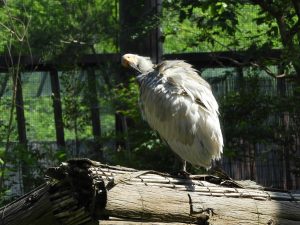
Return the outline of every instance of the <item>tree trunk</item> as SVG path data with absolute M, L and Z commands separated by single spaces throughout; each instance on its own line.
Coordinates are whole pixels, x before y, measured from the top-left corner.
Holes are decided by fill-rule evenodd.
M 87 159 L 69 160 L 56 168 L 50 168 L 47 173 L 52 179 L 36 190 L 24 196 L 20 199 L 0 209 L 0 215 L 2 215 L 1 224 L 5 225 L 24 224 L 65 224 L 69 225 L 90 224 L 98 224 L 98 220 L 107 225 L 118 224 L 138 225 L 151 224 L 162 225 L 167 223 L 180 224 L 208 224 L 212 225 L 231 224 L 265 224 L 295 225 L 300 223 L 300 194 L 293 194 L 289 192 L 263 188 L 249 181 L 245 182 L 239 182 L 210 175 L 191 175 L 187 177 L 177 176 L 151 171 L 139 171 L 129 168 L 105 165 Z

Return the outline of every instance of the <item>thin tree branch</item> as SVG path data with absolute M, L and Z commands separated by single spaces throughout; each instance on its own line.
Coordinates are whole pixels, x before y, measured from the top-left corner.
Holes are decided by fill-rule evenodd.
M 223 63 L 218 59 L 223 59 L 231 61 L 234 64 L 239 67 L 243 67 L 250 66 L 258 68 L 264 71 L 269 75 L 274 78 L 277 78 L 284 77 L 288 74 L 284 73 L 278 74 L 274 73 L 266 66 L 258 63 L 254 61 L 240 62 L 239 61 L 229 57 L 225 57 L 215 56 L 212 54 L 210 55 L 214 56 L 216 61 L 220 63 L 221 66 L 223 66 Z
M 28 30 L 31 19 L 30 16 L 26 24 L 22 21 L 12 16 L 10 8 L 7 6 L 5 1 L 3 1 L 5 7 L 8 14 L 9 19 L 11 28 L 3 23 L 0 23 L 0 25 L 6 29 L 10 32 L 10 37 L 7 43 L 7 50 L 10 62 L 10 65 L 12 65 L 10 73 L 12 74 L 13 84 L 13 90 L 12 94 L 11 105 L 8 122 L 7 131 L 5 139 L 5 145 L 4 154 L 3 158 L 5 159 L 3 164 L 1 166 L 1 171 L 5 170 L 7 165 L 6 160 L 11 141 L 11 136 L 13 129 L 13 121 L 16 103 L 16 96 L 18 87 L 17 82 L 22 82 L 17 79 L 22 79 L 18 75 L 20 72 L 20 67 L 22 51 L 23 46 L 25 38 L 29 46 L 28 38 L 27 40 L 28 34 Z M 14 39 L 21 43 L 20 49 L 17 56 L 17 61 L 15 62 L 13 57 L 12 48 Z M 4 179 L 5 173 L 1 173 L 0 178 L 0 189 L 4 187 Z M 21 26 L 20 33 L 15 25 L 15 21 L 19 22 Z M 29 50 L 30 52 L 30 47 Z
M 282 16 L 282 14 L 278 9 L 277 7 L 276 7 L 264 0 L 251 0 L 249 1 L 253 3 L 253 4 L 258 5 L 266 12 L 267 12 L 271 15 L 276 18 Z

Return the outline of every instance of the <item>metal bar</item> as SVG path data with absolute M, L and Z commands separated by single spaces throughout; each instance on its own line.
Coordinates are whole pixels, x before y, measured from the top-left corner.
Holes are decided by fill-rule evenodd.
M 52 68 L 50 71 L 51 84 L 52 96 L 53 101 L 54 117 L 55 123 L 56 135 L 57 145 L 61 147 L 65 147 L 64 128 L 62 114 L 62 110 L 60 92 L 60 86 L 59 82 L 58 73 L 57 69 Z

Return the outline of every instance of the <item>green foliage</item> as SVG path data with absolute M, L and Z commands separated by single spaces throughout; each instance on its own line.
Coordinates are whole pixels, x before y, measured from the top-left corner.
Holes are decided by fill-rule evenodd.
M 43 96 L 39 97 L 29 97 L 24 100 L 24 104 L 26 123 L 27 131 L 27 135 L 30 140 L 47 141 L 55 141 L 55 126 L 53 114 L 53 108 L 48 106 L 52 106 L 52 101 L 51 97 L 47 96 Z
M 274 62 L 283 67 L 286 75 L 294 75 L 294 72 L 290 70 L 291 64 L 298 77 L 300 73 L 300 64 L 298 59 L 300 55 L 299 35 L 300 31 L 299 20 L 300 10 L 299 3 L 295 4 L 291 1 L 279 0 L 273 1 L 272 3 L 266 0 L 257 1 L 251 0 L 240 0 L 234 1 L 230 0 L 196 1 L 198 0 L 185 1 L 181 0 L 177 1 L 170 0 L 163 3 L 166 8 L 164 12 L 163 22 L 165 39 L 165 48 L 166 52 L 181 51 L 199 51 L 248 50 L 248 54 L 256 58 L 258 51 L 264 52 L 276 48 L 283 48 L 283 53 L 282 58 Z M 260 57 L 258 66 L 265 67 L 265 60 Z
M 0 55 L 6 54 L 10 56 L 29 55 L 41 56 L 43 60 L 53 60 L 62 55 L 69 55 L 70 62 L 76 62 L 77 57 L 84 53 L 104 52 L 117 52 L 116 38 L 118 25 L 116 1 L 100 0 L 93 0 L 85 1 L 81 0 L 59 1 L 46 0 L 38 1 L 29 0 L 17 1 L 2 1 L 0 9 Z M 4 182 L 10 179 L 11 174 L 22 171 L 23 176 L 19 177 L 19 183 L 24 185 L 27 190 L 41 182 L 42 163 L 50 159 L 52 163 L 65 159 L 68 154 L 65 150 L 52 153 L 51 145 L 39 146 L 39 150 L 13 144 L 17 139 L 15 114 L 14 93 L 15 87 L 10 82 L 4 96 L 1 89 L 0 104 L 1 115 L 0 120 L 0 196 L 6 196 L 10 187 Z M 27 135 L 30 141 L 36 140 L 41 141 L 51 141 L 55 139 L 55 132 L 53 114 L 52 101 L 51 96 L 43 96 L 37 97 L 24 94 L 28 89 L 31 93 L 36 89 L 35 82 L 30 78 L 23 80 L 24 109 L 26 121 Z M 85 91 L 81 89 L 81 81 L 75 79 L 65 79 L 65 88 L 68 92 L 64 93 L 63 105 L 65 112 L 66 138 L 73 139 L 92 137 L 91 131 L 89 114 L 87 111 Z M 12 72 L 9 76 L 9 81 L 21 69 L 16 59 Z M 103 117 L 111 121 L 111 116 L 107 114 Z M 1 79 L 0 88 L 4 84 Z
M 259 6 L 252 4 L 240 4 L 239 2 L 225 1 L 168 1 L 165 4 L 164 18 L 163 23 L 166 39 L 164 47 L 167 52 L 180 51 L 207 51 L 242 50 L 255 47 L 258 48 L 268 45 L 269 48 L 277 48 L 282 46 L 279 38 L 277 25 L 275 21 L 270 19 L 266 21 L 265 14 L 261 12 Z
M 130 117 L 134 120 L 141 121 L 142 119 L 141 114 L 137 111 L 138 105 L 138 99 L 139 91 L 138 86 L 136 83 L 135 78 L 131 78 L 128 85 L 126 86 L 122 83 L 116 86 L 113 90 L 114 99 L 113 100 L 115 106 L 122 109 L 118 111 L 121 113 L 125 116 Z
M 89 91 L 87 84 L 80 72 L 76 70 L 72 70 L 74 71 L 63 72 L 60 77 L 62 88 L 63 86 L 62 96 L 64 124 L 65 129 L 69 130 L 75 134 L 70 136 L 76 139 L 75 140 L 79 141 L 79 139 L 83 139 L 92 136 L 90 122 L 91 118 L 90 117 L 90 111 L 88 103 L 86 96 Z
M 98 45 L 103 46 L 102 51 L 109 52 L 116 51 L 116 30 L 118 26 L 117 20 L 116 1 L 100 0 L 70 0 L 66 1 L 52 0 L 37 1 L 31 0 L 18 1 L 8 1 L 0 9 L 1 21 L 0 26 L 4 28 L 0 34 L 3 37 L 0 43 L 0 49 L 4 50 L 11 40 L 17 40 L 12 43 L 14 52 L 18 53 L 40 55 L 47 59 L 64 54 L 73 55 L 90 52 L 92 48 Z M 10 34 L 15 34 L 18 39 L 12 39 Z
M 49 166 L 54 166 L 67 159 L 64 150 L 58 151 L 54 151 L 48 143 L 44 144 L 40 142 L 37 147 L 34 144 L 27 146 L 15 143 L 10 145 L 8 151 L 5 151 L 3 147 L 3 143 L 0 144 L 1 170 L 0 168 L 1 181 L 9 181 L 11 182 L 1 183 L 0 192 L 0 205 L 4 204 L 11 201 L 18 196 L 11 192 L 11 188 L 13 185 L 15 189 L 17 184 L 20 190 L 19 194 L 28 192 L 39 185 L 45 182 L 44 178 L 45 172 Z

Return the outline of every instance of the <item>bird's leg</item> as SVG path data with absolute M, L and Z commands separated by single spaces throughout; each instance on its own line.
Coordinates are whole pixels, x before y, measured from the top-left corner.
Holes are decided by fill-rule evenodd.
M 187 162 L 184 160 L 182 160 L 182 166 L 180 170 L 178 172 L 177 170 L 171 173 L 173 175 L 185 178 L 189 178 L 189 174 L 190 175 L 187 171 L 186 168 Z
M 186 160 L 182 160 L 182 164 L 183 162 L 182 167 L 182 171 L 186 173 L 187 173 L 186 168 Z
M 187 179 L 188 178 L 189 178 L 190 173 L 188 173 L 186 168 L 187 162 L 186 160 L 182 160 L 182 171 L 179 171 L 178 176 L 181 176 Z

